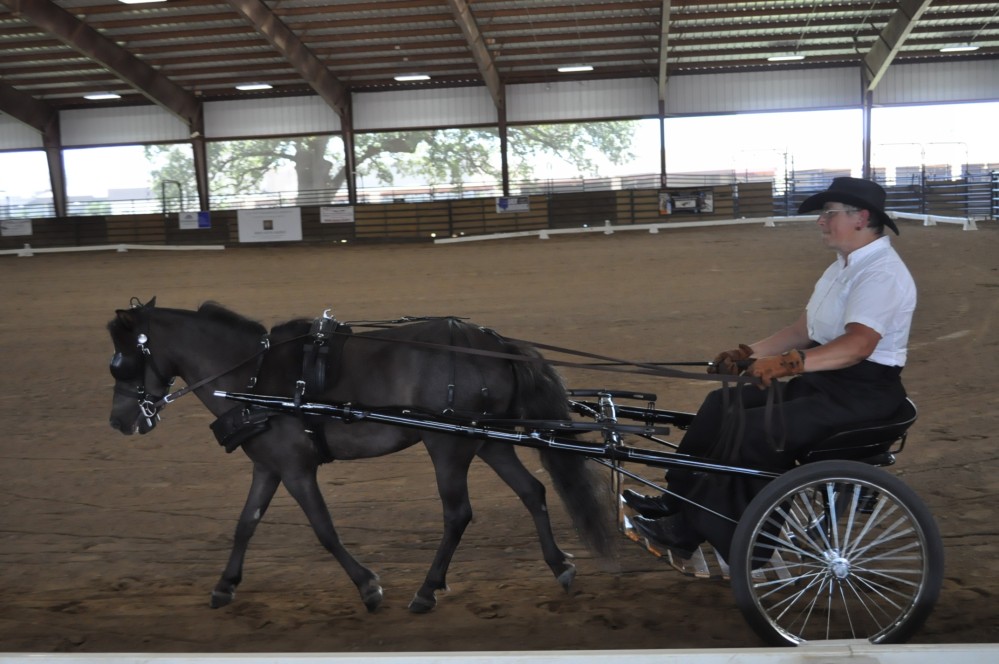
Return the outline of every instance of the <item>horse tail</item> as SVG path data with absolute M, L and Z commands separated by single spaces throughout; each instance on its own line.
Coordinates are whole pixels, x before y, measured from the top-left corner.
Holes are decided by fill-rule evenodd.
M 604 557 L 611 555 L 614 538 L 612 500 L 608 484 L 584 455 L 548 448 L 539 448 L 541 461 L 570 516 L 574 527 L 582 541 L 590 551 Z M 568 395 L 561 376 L 549 363 L 538 361 L 516 362 L 512 363 L 516 379 L 515 410 L 518 418 L 570 420 Z M 512 352 L 541 360 L 541 354 L 532 347 L 516 344 Z

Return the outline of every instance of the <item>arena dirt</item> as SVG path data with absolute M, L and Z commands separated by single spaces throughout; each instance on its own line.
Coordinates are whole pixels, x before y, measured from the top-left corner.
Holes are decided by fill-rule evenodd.
M 577 556 L 579 574 L 570 593 L 563 592 L 544 566 L 529 519 L 512 492 L 480 461 L 472 466 L 473 520 L 457 553 L 437 610 L 418 617 L 406 611 L 436 548 L 441 516 L 429 461 L 420 447 L 385 458 L 325 465 L 320 481 L 342 538 L 355 555 L 380 574 L 386 594 L 381 610 L 368 614 L 339 566 L 321 549 L 298 507 L 281 490 L 252 543 L 235 603 L 213 612 L 207 598 L 227 558 L 233 528 L 251 478 L 248 460 L 239 452 L 227 456 L 209 433 L 210 415 L 190 396 L 167 408 L 160 426 L 148 436 L 124 437 L 107 425 L 111 396 L 107 321 L 134 296 L 182 309 L 213 299 L 269 325 L 295 316 L 316 316 L 328 307 L 341 320 L 393 318 L 404 315 L 461 315 L 513 337 L 637 360 L 703 360 L 740 342 L 752 342 L 796 317 L 832 254 L 821 245 L 814 225 L 806 224 L 644 232 L 446 245 L 235 248 L 220 252 L 115 252 L 0 257 L 3 284 L 0 390 L 0 652 L 314 652 L 751 647 L 762 645 L 738 613 L 726 582 L 686 578 L 623 537 L 615 561 L 596 561 L 577 542 L 554 492 L 550 501 L 560 543 Z M 946 579 L 938 606 L 915 643 L 999 642 L 999 535 L 997 531 L 999 388 L 999 228 L 985 223 L 977 231 L 905 223 L 895 242 L 921 289 L 904 381 L 921 414 L 894 469 L 929 504 L 942 529 L 947 555 Z M 658 392 L 660 407 L 694 409 L 712 384 L 694 380 L 661 380 L 566 370 L 567 382 L 575 387 L 624 387 Z M 543 477 L 535 453 L 523 449 L 523 459 Z

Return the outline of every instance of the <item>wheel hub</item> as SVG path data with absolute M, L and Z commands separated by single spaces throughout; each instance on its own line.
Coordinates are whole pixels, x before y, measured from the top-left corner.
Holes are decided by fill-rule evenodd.
M 825 557 L 829 573 L 840 580 L 847 578 L 850 574 L 850 563 L 848 559 L 842 556 L 838 550 L 830 550 L 825 553 Z

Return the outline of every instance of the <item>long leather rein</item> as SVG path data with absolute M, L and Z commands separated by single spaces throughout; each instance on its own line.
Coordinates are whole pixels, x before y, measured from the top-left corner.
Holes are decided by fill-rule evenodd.
M 758 379 L 745 376 L 697 373 L 669 368 L 673 366 L 708 366 L 707 362 L 638 362 L 564 347 L 496 335 L 502 340 L 560 354 L 586 358 L 597 362 L 577 362 L 529 356 L 519 354 L 423 341 L 372 336 L 335 331 L 330 335 L 340 335 L 355 339 L 380 342 L 396 343 L 410 346 L 518 362 L 527 362 L 579 369 L 617 373 L 715 381 L 726 384 L 759 383 Z M 311 334 L 304 334 L 274 344 L 270 343 L 268 334 L 261 339 L 261 349 L 227 369 L 215 373 L 162 397 L 151 406 L 156 415 L 162 408 L 183 396 L 230 373 L 263 356 L 270 348 L 309 338 Z M 384 328 L 409 323 L 437 319 L 446 319 L 455 317 L 408 317 L 396 320 L 372 322 L 366 321 L 344 323 L 351 327 Z M 479 327 L 485 331 L 493 331 Z

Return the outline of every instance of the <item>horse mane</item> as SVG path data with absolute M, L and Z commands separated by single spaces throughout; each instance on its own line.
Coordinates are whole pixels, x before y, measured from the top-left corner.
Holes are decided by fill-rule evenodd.
M 197 311 L 198 315 L 206 319 L 228 325 L 245 329 L 258 335 L 262 335 L 266 333 L 266 328 L 259 322 L 246 317 L 231 310 L 214 301 L 208 301 L 201 304 Z
M 206 320 L 216 322 L 227 326 L 245 330 L 258 336 L 265 334 L 267 330 L 260 322 L 248 318 L 229 309 L 214 301 L 209 301 L 204 303 L 197 309 L 196 314 Z M 126 345 L 132 343 L 132 336 L 135 331 L 129 323 L 119 315 L 108 322 L 107 328 L 113 340 L 118 343 Z M 144 307 L 140 306 L 134 311 L 141 311 Z

